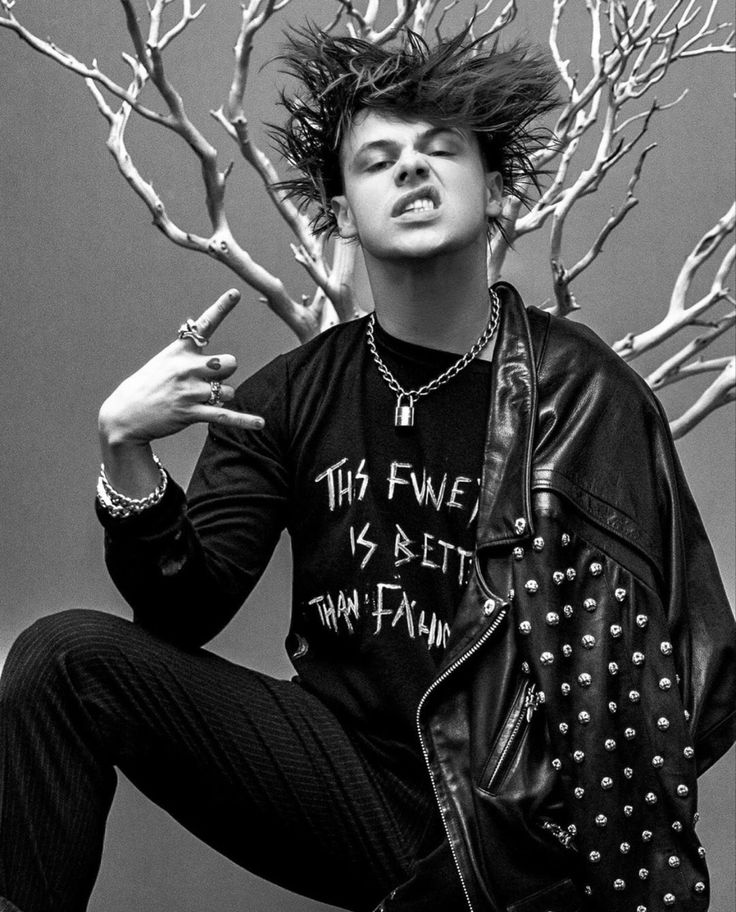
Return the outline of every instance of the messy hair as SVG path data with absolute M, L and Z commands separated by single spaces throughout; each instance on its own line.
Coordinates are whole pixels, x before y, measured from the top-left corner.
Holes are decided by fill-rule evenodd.
M 281 103 L 289 114 L 285 125 L 271 127 L 271 134 L 283 156 L 298 174 L 275 185 L 302 208 L 317 207 L 311 224 L 316 233 L 334 234 L 338 227 L 329 200 L 344 191 L 339 150 L 357 112 L 367 110 L 424 120 L 438 126 L 462 127 L 476 135 L 487 170 L 500 172 L 506 193 L 526 201 L 529 186 L 538 186 L 531 158 L 549 134 L 531 123 L 556 106 L 555 73 L 541 50 L 518 42 L 505 50 L 473 40 L 467 29 L 432 46 L 411 30 L 406 30 L 398 47 L 386 48 L 356 37 L 335 37 L 314 26 L 291 31 L 283 58 L 288 73 L 297 78 L 302 88 L 292 95 L 282 91 Z

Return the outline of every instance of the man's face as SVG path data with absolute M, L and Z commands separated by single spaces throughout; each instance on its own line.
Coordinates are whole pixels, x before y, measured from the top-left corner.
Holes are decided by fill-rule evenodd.
M 356 116 L 341 148 L 344 193 L 333 198 L 332 202 L 341 236 L 357 238 L 366 253 L 379 260 L 421 259 L 457 251 L 475 245 L 484 251 L 488 217 L 501 214 L 502 185 L 499 173 L 485 171 L 477 139 L 471 132 L 449 127 L 439 127 L 421 120 L 410 120 L 373 111 L 363 111 Z

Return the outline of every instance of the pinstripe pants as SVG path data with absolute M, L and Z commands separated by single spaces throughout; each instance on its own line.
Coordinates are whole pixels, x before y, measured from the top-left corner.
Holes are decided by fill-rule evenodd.
M 429 819 L 436 828 L 432 799 L 423 786 L 407 784 L 372 768 L 325 705 L 294 682 L 278 680 L 233 664 L 203 650 L 181 650 L 128 621 L 96 611 L 68 611 L 42 619 L 21 634 L 11 650 L 0 685 L 0 894 L 24 912 L 84 912 L 100 863 L 105 824 L 119 769 L 146 795 L 204 841 L 243 867 L 301 894 L 351 910 L 368 910 L 412 872 L 413 860 Z

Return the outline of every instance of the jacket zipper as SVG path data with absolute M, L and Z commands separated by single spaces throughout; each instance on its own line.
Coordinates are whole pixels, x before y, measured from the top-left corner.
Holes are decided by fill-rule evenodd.
M 429 754 L 422 733 L 420 719 L 421 710 L 428 696 L 462 664 L 471 656 L 480 649 L 496 630 L 507 613 L 508 608 L 505 606 L 499 609 L 499 613 L 488 628 L 474 645 L 447 668 L 439 677 L 434 680 L 419 702 L 416 714 L 416 722 L 419 739 L 426 766 L 428 770 L 433 790 L 457 872 L 459 877 L 464 895 L 470 912 L 474 912 L 467 887 L 450 834 L 441 806 L 440 799 L 430 765 Z
M 530 722 L 534 713 L 544 698 L 542 692 L 536 691 L 536 684 L 532 682 L 526 682 L 523 687 L 521 705 L 513 727 L 490 775 L 486 780 L 484 786 L 486 790 L 491 791 L 493 786 L 498 780 L 504 769 L 507 759 L 513 752 L 521 736 Z

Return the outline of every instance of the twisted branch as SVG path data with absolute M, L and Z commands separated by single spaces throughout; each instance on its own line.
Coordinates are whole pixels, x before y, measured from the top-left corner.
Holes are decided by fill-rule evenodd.
M 736 401 L 736 357 L 731 357 L 721 373 L 692 406 L 685 411 L 679 418 L 669 423 L 674 439 L 681 438 L 701 422 L 712 412 L 725 405 Z
M 175 0 L 147 0 L 148 28 L 143 31 L 132 0 L 121 0 L 133 52 L 122 56 L 134 75 L 129 86 L 120 85 L 93 62 L 91 66 L 26 29 L 13 14 L 14 0 L 0 0 L 0 24 L 34 49 L 83 77 L 109 127 L 107 145 L 124 177 L 152 214 L 154 223 L 174 244 L 215 257 L 258 291 L 266 303 L 304 340 L 337 321 L 352 319 L 357 313 L 351 290 L 356 247 L 337 240 L 330 261 L 323 241 L 313 235 L 308 217 L 275 188 L 279 178 L 272 160 L 250 137 L 245 101 L 252 50 L 259 32 L 291 0 L 243 0 L 232 79 L 225 104 L 210 113 L 237 146 L 241 158 L 254 169 L 293 236 L 292 253 L 314 282 L 315 291 L 296 300 L 289 296 L 280 280 L 252 260 L 231 234 L 225 206 L 226 187 L 232 164 L 220 170 L 217 150 L 189 118 L 182 99 L 166 73 L 162 53 L 204 9 L 182 0 L 180 15 L 167 32 L 163 22 Z M 564 264 L 564 228 L 571 211 L 581 199 L 597 191 L 608 174 L 637 148 L 654 118 L 681 101 L 685 93 L 663 104 L 655 100 L 638 111 L 636 106 L 681 61 L 715 53 L 734 53 L 734 33 L 730 25 L 716 22 L 718 0 L 708 0 L 705 9 L 694 0 L 668 0 L 666 6 L 653 0 L 584 0 L 590 27 L 590 75 L 584 79 L 562 52 L 562 34 L 570 0 L 553 0 L 549 44 L 566 96 L 549 142 L 532 157 L 535 170 L 552 172 L 549 184 L 526 213 L 516 198 L 505 200 L 502 218 L 505 231 L 488 249 L 489 276 L 500 277 L 510 242 L 551 222 L 550 261 L 555 292 L 553 310 L 564 315 L 578 306 L 570 285 L 597 260 L 609 238 L 639 201 L 634 194 L 653 143 L 639 152 L 620 207 L 612 209 L 588 248 L 568 269 Z M 701 374 L 718 372 L 718 378 L 674 426 L 678 434 L 733 397 L 733 362 L 723 358 L 704 358 L 701 352 L 736 324 L 734 312 L 703 322 L 718 302 L 735 303 L 725 283 L 734 262 L 734 249 L 725 254 L 708 293 L 692 305 L 686 302 L 695 276 L 735 226 L 733 208 L 697 244 L 677 277 L 666 317 L 649 330 L 629 334 L 613 347 L 629 360 L 691 325 L 707 328 L 651 373 L 648 379 L 654 389 Z M 125 130 L 132 111 L 182 137 L 199 160 L 212 232 L 206 237 L 185 230 L 173 222 L 159 196 L 136 168 L 125 145 Z M 389 41 L 407 24 L 424 36 L 432 27 L 438 37 L 448 15 L 462 0 L 398 0 L 387 18 L 385 0 L 333 0 L 335 11 L 328 30 L 344 24 L 350 34 L 378 43 Z M 470 14 L 465 23 L 482 44 L 512 22 L 517 12 L 517 0 L 484 0 Z M 142 102 L 141 95 L 150 82 L 166 104 L 163 113 Z M 583 137 L 597 127 L 601 132 L 588 162 L 579 163 L 584 153 Z M 104 93 L 121 102 L 115 111 Z
M 0 5 L 5 13 L 0 19 L 0 26 L 14 32 L 22 40 L 35 50 L 53 60 L 72 72 L 101 85 L 111 93 L 130 106 L 143 117 L 168 128 L 170 124 L 167 117 L 141 104 L 137 97 L 114 81 L 99 69 L 96 60 L 89 67 L 50 41 L 41 39 L 20 24 L 11 12 L 16 0 L 0 0 Z
M 348 21 L 347 28 L 352 37 L 358 37 L 376 44 L 383 44 L 395 38 L 403 27 L 407 25 L 414 13 L 419 0 L 396 0 L 396 13 L 393 19 L 385 28 L 376 30 L 375 25 L 380 9 L 380 0 L 367 0 L 365 13 L 361 13 L 357 8 L 354 0 L 335 0 L 345 12 Z
M 263 295 L 274 312 L 290 326 L 302 340 L 316 334 L 319 317 L 313 311 L 295 302 L 286 292 L 283 282 L 257 263 L 236 241 L 229 226 L 224 206 L 225 188 L 230 168 L 220 171 L 217 166 L 217 152 L 188 118 L 181 98 L 166 76 L 161 55 L 161 44 L 169 42 L 180 33 L 185 25 L 200 13 L 192 14 L 189 3 L 185 0 L 184 15 L 157 46 L 154 42 L 160 28 L 163 9 L 171 0 L 158 0 L 152 10 L 151 28 L 144 44 L 146 62 L 126 54 L 124 58 L 133 71 L 134 79 L 127 93 L 136 98 L 148 80 L 152 81 L 169 106 L 169 127 L 184 138 L 200 160 L 205 187 L 206 203 L 213 231 L 208 238 L 184 230 L 174 223 L 152 184 L 146 182 L 134 164 L 125 144 L 124 135 L 133 106 L 125 102 L 117 112 L 108 105 L 95 80 L 87 79 L 86 83 L 110 128 L 106 144 L 127 182 L 148 207 L 156 227 L 177 245 L 214 257 Z M 140 36 L 138 22 L 130 27 Z M 141 42 L 136 38 L 133 44 L 141 47 Z
M 350 285 L 343 280 L 339 270 L 332 269 L 326 259 L 323 241 L 312 233 L 308 218 L 288 198 L 286 193 L 278 189 L 279 176 L 271 160 L 251 139 L 244 107 L 244 99 L 247 86 L 249 66 L 255 36 L 276 10 L 284 8 L 291 0 L 284 0 L 278 5 L 271 0 L 251 0 L 250 5 L 242 10 L 241 25 L 235 49 L 235 67 L 226 106 L 211 113 L 235 141 L 242 156 L 260 177 L 274 205 L 298 240 L 291 247 L 295 260 L 303 266 L 318 287 L 311 306 L 319 316 L 320 326 L 333 321 L 334 315 L 341 321 L 352 319 L 355 314 Z
M 653 390 L 657 391 L 671 384 L 694 375 L 715 370 L 721 370 L 728 362 L 728 358 L 718 358 L 707 361 L 702 358 L 697 358 L 689 364 L 685 364 L 702 350 L 710 345 L 718 338 L 736 325 L 736 313 L 732 313 L 721 318 L 706 332 L 694 338 L 677 353 L 668 359 L 647 377 L 647 382 Z
M 719 302 L 729 297 L 729 291 L 725 283 L 733 266 L 736 255 L 736 247 L 732 246 L 723 258 L 707 294 L 688 307 L 686 301 L 696 273 L 715 252 L 722 242 L 736 228 L 736 202 L 699 241 L 686 259 L 675 283 L 667 313 L 663 319 L 653 327 L 638 334 L 631 333 L 615 343 L 612 348 L 627 360 L 631 360 L 663 342 L 688 325 L 696 325 L 706 312 Z

